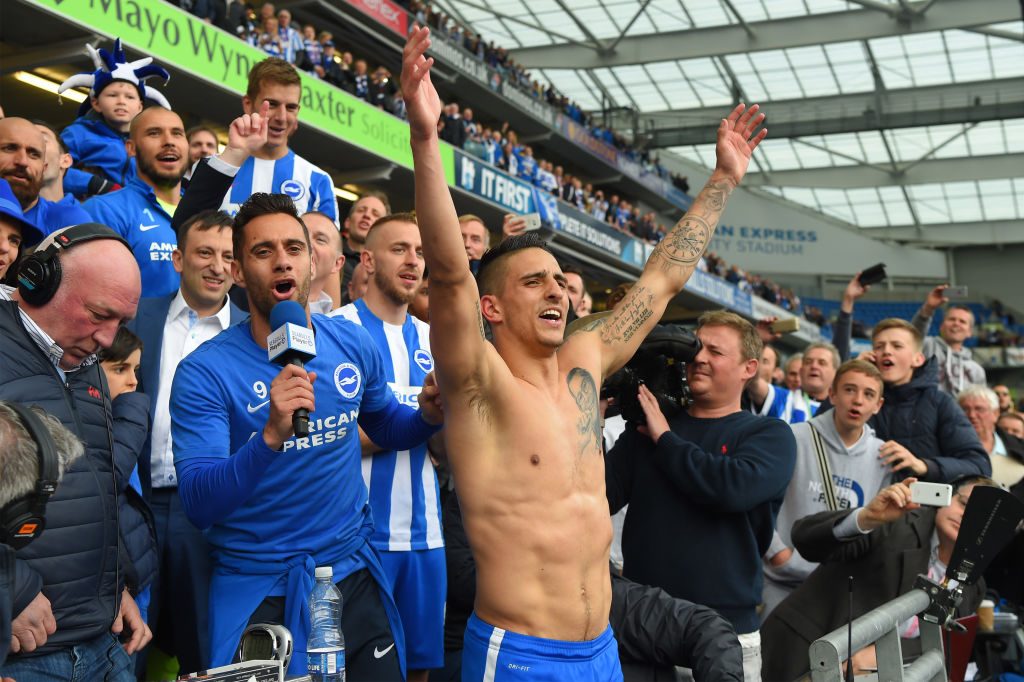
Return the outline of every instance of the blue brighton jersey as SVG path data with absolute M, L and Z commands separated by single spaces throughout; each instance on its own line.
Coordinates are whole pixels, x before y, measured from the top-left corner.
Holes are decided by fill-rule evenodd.
M 794 391 L 781 387 L 770 385 L 764 405 L 758 414 L 779 419 L 791 424 L 801 423 L 810 420 L 816 413 L 820 405 L 820 401 L 816 401 L 801 391 Z
M 255 192 L 284 193 L 292 199 L 300 215 L 313 211 L 319 211 L 331 217 L 334 222 L 338 222 L 337 206 L 331 177 L 321 169 L 289 150 L 285 156 L 276 160 L 268 160 L 251 157 L 241 166 L 220 208 L 232 215 L 236 214 L 243 203 Z
M 351 539 L 367 521 L 367 492 L 360 473 L 361 451 L 357 426 L 360 411 L 375 412 L 394 404 L 379 354 L 366 331 L 346 320 L 313 315 L 317 354 L 305 367 L 317 375 L 314 385 L 316 410 L 309 415 L 309 436 L 289 438 L 244 503 L 208 528 L 207 536 L 216 557 L 222 552 L 252 556 L 268 561 L 308 554 L 320 565 L 336 547 Z M 176 466 L 192 458 L 229 458 L 252 438 L 260 438 L 268 417 L 270 384 L 282 369 L 268 361 L 266 350 L 255 343 L 248 323 L 229 328 L 188 355 L 177 367 L 170 403 L 173 448 Z
M 137 177 L 120 190 L 91 198 L 81 206 L 96 221 L 112 228 L 128 242 L 139 265 L 142 283 L 142 297 L 158 297 L 174 294 L 180 286 L 180 278 L 173 265 L 172 255 L 177 245 L 176 233 L 171 226 L 171 217 L 160 204 L 152 188 Z
M 436 474 L 424 442 L 409 450 L 379 452 L 362 460 L 363 479 L 369 491 L 369 501 L 374 520 L 374 530 L 370 542 L 379 550 L 404 551 L 440 548 L 444 546 L 441 525 L 439 487 Z M 427 324 L 407 314 L 404 324 L 399 326 L 382 322 L 361 299 L 332 313 L 356 323 L 366 329 L 381 355 L 387 380 L 398 401 L 415 407 L 426 375 L 434 368 L 429 345 L 429 328 Z

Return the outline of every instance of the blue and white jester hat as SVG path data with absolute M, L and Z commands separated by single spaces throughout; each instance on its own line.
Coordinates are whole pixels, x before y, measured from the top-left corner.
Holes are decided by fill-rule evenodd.
M 85 44 L 97 70 L 90 73 L 82 73 L 72 76 L 62 83 L 58 90 L 58 94 L 75 87 L 89 87 L 91 96 L 96 98 L 106 86 L 115 81 L 122 81 L 130 83 L 138 89 L 142 100 L 148 99 L 165 108 L 170 109 L 170 104 L 162 93 L 153 88 L 146 88 L 144 80 L 154 77 L 162 78 L 166 85 L 171 75 L 162 67 L 152 64 L 153 58 L 147 57 L 130 62 L 127 61 L 125 52 L 118 37 L 115 41 L 112 52 Z M 78 111 L 80 116 L 90 109 L 90 100 L 85 100 Z

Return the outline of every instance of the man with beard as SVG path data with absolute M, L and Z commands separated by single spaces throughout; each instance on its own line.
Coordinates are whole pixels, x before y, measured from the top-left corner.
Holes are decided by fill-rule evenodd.
M 387 450 L 363 439 L 363 478 L 369 490 L 369 502 L 375 526 L 370 542 L 380 554 L 401 618 L 407 642 L 406 659 L 410 682 L 427 680 L 427 671 L 444 666 L 443 633 L 446 587 L 444 543 L 441 530 L 439 485 L 425 441 L 405 451 Z M 412 405 L 434 363 L 430 351 L 428 325 L 408 314 L 409 304 L 417 294 L 424 271 L 421 238 L 414 213 L 401 213 L 380 218 L 370 230 L 360 259 L 370 278 L 365 296 L 333 313 L 365 327 L 381 354 L 389 384 L 400 402 Z
M 380 446 L 398 451 L 414 447 L 432 435 L 441 419 L 436 386 L 425 381 L 418 411 L 398 402 L 387 383 L 385 368 L 368 332 L 345 319 L 311 316 L 317 354 L 303 368 L 289 363 L 282 369 L 266 358 L 271 310 L 282 301 L 292 301 L 306 309 L 313 264 L 308 232 L 287 195 L 258 193 L 243 204 L 233 222 L 233 278 L 246 289 L 251 316 L 249 322 L 231 327 L 183 358 L 174 377 L 170 404 L 172 442 L 181 503 L 191 521 L 206 532 L 213 562 L 210 596 L 211 663 L 216 666 L 230 663 L 247 622 L 284 623 L 294 636 L 295 651 L 305 651 L 310 620 L 306 603 L 312 587 L 314 568 L 330 566 L 345 598 L 346 669 L 350 679 L 404 680 L 402 629 L 379 558 L 369 540 L 373 525 L 360 472 L 361 457 L 357 424 Z M 309 411 L 309 435 L 295 436 L 292 417 L 299 408 Z M 306 673 L 304 657 L 294 656 L 289 673 Z
M 44 235 L 66 226 L 90 221 L 90 217 L 79 207 L 45 199 L 40 194 L 44 183 L 55 178 L 58 185 L 62 180 L 63 173 L 60 167 L 60 149 L 55 136 L 50 132 L 54 139 L 48 142 L 40 127 L 23 118 L 11 117 L 0 120 L 0 178 L 7 180 L 22 208 L 25 219 L 40 228 Z
M 129 243 L 138 262 L 142 278 L 142 297 L 168 296 L 178 291 L 180 280 L 172 259 L 178 241 L 170 220 L 181 198 L 181 181 L 188 163 L 188 148 L 184 125 L 176 113 L 159 106 L 152 106 L 141 113 L 132 121 L 126 145 L 130 156 L 136 159 L 137 175 L 120 191 L 92 198 L 83 205 L 96 221 L 111 227 Z

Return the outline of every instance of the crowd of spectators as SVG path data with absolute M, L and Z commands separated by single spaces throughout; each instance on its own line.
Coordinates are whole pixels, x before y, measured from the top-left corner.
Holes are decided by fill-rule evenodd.
M 398 257 L 369 235 L 375 219 L 391 212 L 385 196 L 366 194 L 344 220 L 338 213 L 327 175 L 288 149 L 288 139 L 297 127 L 300 81 L 292 65 L 329 77 L 322 58 L 317 72 L 315 56 L 333 55 L 329 36 L 322 41 L 312 26 L 302 32 L 316 43 L 291 41 L 290 15 L 268 9 L 256 40 L 269 58 L 253 67 L 241 113 L 231 124 L 229 143 L 217 156 L 195 166 L 187 190 L 182 189 L 186 169 L 201 158 L 214 155 L 216 144 L 207 140 L 194 158 L 189 143 L 208 129 L 187 131 L 177 113 L 161 106 L 143 108 L 147 96 L 141 81 L 121 80 L 99 83 L 76 125 L 110 129 L 99 144 L 128 155 L 121 166 L 131 176 L 102 178 L 111 191 L 90 198 L 80 208 L 72 192 L 41 203 L 44 180 L 60 185 L 72 163 L 83 173 L 103 174 L 44 123 L 17 118 L 0 121 L 0 277 L 13 284 L 26 250 L 76 220 L 71 213 L 47 213 L 51 221 L 35 224 L 27 211 L 53 205 L 74 207 L 113 228 L 76 228 L 74 242 L 60 256 L 52 238 L 42 248 L 53 259 L 62 259 L 66 278 L 77 285 L 61 287 L 59 274 L 48 299 L 34 293 L 33 277 L 18 279 L 17 288 L 0 287 L 0 398 L 35 400 L 45 392 L 45 406 L 86 441 L 88 466 L 83 463 L 60 491 L 58 501 L 75 496 L 76 514 L 65 511 L 53 528 L 70 534 L 92 522 L 97 529 L 79 539 L 91 553 L 108 557 L 103 573 L 88 576 L 87 564 L 61 561 L 63 535 L 53 532 L 19 560 L 32 564 L 32 578 L 21 577 L 25 591 L 13 612 L 15 620 L 28 608 L 33 624 L 13 629 L 16 642 L 28 654 L 28 634 L 39 637 L 37 653 L 65 660 L 65 650 L 119 667 L 113 680 L 133 677 L 129 655 L 145 646 L 152 627 L 170 639 L 167 620 L 159 620 L 150 609 L 163 598 L 164 608 L 183 617 L 187 598 L 170 596 L 160 582 L 168 557 L 185 553 L 182 545 L 166 536 L 171 520 L 214 528 L 214 534 L 197 534 L 195 548 L 206 554 L 205 539 L 226 543 L 224 519 L 245 504 L 266 506 L 240 522 L 257 538 L 265 517 L 296 512 L 270 483 L 260 489 L 267 497 L 242 495 L 232 485 L 252 493 L 266 468 L 241 471 L 239 477 L 183 477 L 180 493 L 176 471 L 222 473 L 242 459 L 247 467 L 283 447 L 330 447 L 315 435 L 303 446 L 290 439 L 290 415 L 269 410 L 284 435 L 271 445 L 265 429 L 254 445 L 252 435 L 264 424 L 259 409 L 271 400 L 276 369 L 253 384 L 238 368 L 245 362 L 267 373 L 263 349 L 254 349 L 255 328 L 235 325 L 243 316 L 227 293 L 236 278 L 247 285 L 250 318 L 270 331 L 265 317 L 276 294 L 289 295 L 300 288 L 292 279 L 261 273 L 259 261 L 277 237 L 266 217 L 302 213 L 309 226 L 310 255 L 295 245 L 303 242 L 296 221 L 286 221 L 294 236 L 282 251 L 311 271 L 315 261 L 319 290 L 311 303 L 323 303 L 328 310 L 338 311 L 343 252 L 375 270 L 362 295 L 372 302 L 347 311 L 358 319 L 381 296 L 385 258 Z M 853 327 L 853 303 L 867 287 L 848 287 L 850 303 L 837 321 L 834 342 L 807 348 L 798 371 L 800 385 L 778 386 L 771 376 L 752 382 L 763 350 L 753 326 L 732 313 L 715 313 L 700 322 L 707 350 L 722 342 L 733 354 L 712 357 L 705 349 L 702 362 L 722 370 L 718 382 L 697 397 L 711 405 L 711 394 L 725 387 L 737 411 L 699 421 L 696 413 L 666 417 L 648 392 L 644 412 L 652 429 L 639 431 L 634 423 L 616 448 L 610 448 L 609 504 L 614 509 L 630 503 L 634 519 L 626 531 L 642 539 L 626 549 L 637 560 L 625 564 L 639 583 L 665 588 L 673 597 L 711 605 L 742 635 L 757 635 L 762 556 L 772 568 L 782 568 L 810 546 L 801 544 L 799 527 L 771 537 L 776 514 L 786 491 L 806 497 L 807 481 L 814 473 L 792 476 L 801 431 L 782 424 L 813 421 L 834 436 L 829 446 L 844 456 L 855 443 L 872 447 L 873 483 L 856 496 L 851 485 L 841 529 L 852 537 L 902 519 L 908 510 L 887 516 L 886 493 L 900 496 L 910 475 L 936 482 L 957 481 L 960 510 L 974 485 L 1020 486 L 1023 468 L 1016 438 L 997 425 L 1003 395 L 968 390 L 986 383 L 984 370 L 973 365 L 964 342 L 975 329 L 971 311 L 953 306 L 947 312 L 939 337 L 924 338 L 931 314 L 946 303 L 941 288 L 933 292 L 914 321 L 887 320 L 872 330 L 873 352 L 844 366 Z M 606 202 L 601 190 L 534 155 L 511 129 L 480 124 L 469 110 L 450 102 L 438 123 L 439 136 L 618 229 L 657 242 L 666 228 L 654 216 L 613 194 Z M 799 296 L 766 278 L 730 265 L 712 251 L 701 260 L 701 269 L 794 313 L 802 312 Z M 872 390 L 869 408 L 844 421 L 828 409 L 841 401 L 841 379 L 856 380 L 855 390 Z M 341 86 L 372 102 L 374 77 L 363 60 L 351 60 L 350 72 L 339 77 Z M 731 545 L 719 543 L 719 551 L 735 559 L 721 564 L 693 561 L 687 549 L 724 531 Z M 315 469 L 278 459 L 268 478 L 285 471 L 312 493 L 325 492 Z M 418 288 L 422 282 L 422 257 L 403 240 L 401 256 L 415 265 L 394 267 L 399 285 Z M 836 563 L 830 551 L 805 552 L 807 570 L 788 588 L 804 598 L 817 582 L 803 579 L 815 574 L 817 563 Z M 211 434 L 204 410 L 212 394 L 224 403 L 224 422 L 244 416 L 244 425 Z M 231 656 L 235 641 L 222 637 L 216 653 L 190 644 L 197 669 Z M 243 595 L 250 583 L 235 581 L 227 591 L 227 577 L 242 569 L 214 572 L 219 586 L 209 597 L 224 602 Z M 661 519 L 664 507 L 680 518 L 673 526 L 686 529 L 687 542 L 665 543 L 660 527 L 649 520 Z M 420 447 L 434 429 L 409 409 L 407 428 L 396 429 Z M 271 566 L 242 565 L 262 582 L 272 582 L 297 567 L 276 561 Z M 111 353 L 124 335 L 121 323 L 134 317 L 140 293 L 144 297 L 134 324 L 145 343 L 136 338 L 122 354 Z M 208 209 L 271 204 L 267 212 L 235 219 Z M 366 374 L 383 406 L 394 398 L 381 370 Z M 466 254 L 471 261 L 487 244 L 487 229 L 473 215 L 461 221 L 464 238 L 480 223 L 480 249 Z M 672 478 L 654 466 L 655 454 L 670 449 L 678 456 Z M 308 532 L 298 521 L 330 526 L 333 517 L 314 513 L 309 518 L 284 518 L 287 528 Z M 812 503 L 790 501 L 790 518 L 823 511 L 816 492 Z M 1001 304 L 992 306 L 991 318 L 980 323 L 1008 327 L 1016 322 Z M 32 671 L 41 657 L 16 656 L 3 673 Z M 718 453 L 730 455 L 725 465 L 741 467 L 744 480 L 717 475 Z M 579 307 L 586 296 L 581 273 L 562 268 L 580 280 L 575 289 L 566 286 L 571 305 Z M 219 362 L 211 360 L 214 346 L 237 338 L 241 350 L 230 351 Z M 339 364 L 332 382 L 320 382 L 337 402 L 344 393 Z M 146 374 L 149 362 L 149 382 L 123 382 L 100 372 Z M 266 230 L 266 241 L 257 240 L 248 251 L 240 251 L 247 230 Z M 307 185 L 299 199 L 285 193 L 305 168 Z M 379 433 L 369 433 L 398 450 L 408 449 L 405 440 L 389 439 L 378 422 Z M 939 528 L 939 551 L 945 557 L 956 538 Z M 391 218 L 418 239 L 415 216 Z M 185 385 L 189 400 L 171 403 L 171 385 Z M 169 409 L 177 423 L 191 416 L 194 431 L 176 425 L 172 444 Z M 174 467 L 173 444 L 195 467 Z M 110 636 L 109 614 L 115 614 L 116 634 L 124 633 L 126 647 Z M 174 377 L 178 361 L 200 378 Z M 354 430 L 350 434 L 351 462 L 360 461 Z M 281 88 L 283 100 L 271 102 L 264 88 Z M 257 187 L 255 175 L 273 177 L 274 186 Z M 200 627 L 194 613 L 186 625 L 198 639 Z M 740 592 L 745 605 L 730 609 L 728 600 Z M 744 649 L 761 649 L 755 638 L 741 639 Z M 47 619 L 57 624 L 46 633 L 34 625 Z M 732 579 L 722 577 L 721 566 L 738 567 Z M 802 314 L 824 320 L 820 309 L 808 307 Z M 64 578 L 74 563 L 72 578 L 83 581 L 84 589 Z M 107 106 L 103 93 L 127 98 Z M 336 544 L 337 528 L 328 528 L 328 545 Z M 254 393 L 234 393 L 223 386 L 242 386 Z M 75 603 L 87 588 L 87 610 Z M 162 523 L 153 523 L 146 508 L 153 507 Z M 97 363 L 87 349 L 103 347 Z M 349 414 L 339 402 L 330 414 Z M 385 71 L 375 78 L 378 85 L 391 78 Z M 84 618 L 85 630 L 66 626 Z M 177 567 L 196 579 L 195 567 Z M 351 618 L 346 626 L 358 630 L 363 625 Z M 275 166 L 270 172 L 256 173 L 254 167 Z M 811 601 L 824 602 L 829 596 L 815 593 Z M 741 393 L 752 403 L 740 410 Z M 972 316 L 965 324 L 954 309 Z M 185 595 L 204 605 L 206 596 Z M 358 602 L 347 583 L 346 598 Z M 430 458 L 423 457 L 424 470 L 431 471 Z M 213 380 L 230 372 L 231 382 Z M 685 522 L 699 515 L 704 525 Z M 74 335 L 89 329 L 88 341 Z M 372 353 L 366 367 L 381 361 Z M 42 590 L 53 596 L 53 611 Z M 95 519 L 76 513 L 87 508 Z M 256 600 L 253 608 L 275 603 Z M 758 514 L 757 528 L 746 526 Z M 652 580 L 640 580 L 648 567 Z M 333 489 L 320 498 L 334 500 Z
M 690 188 L 685 177 L 672 173 L 662 166 L 658 157 L 647 150 L 636 148 L 626 137 L 600 122 L 598 115 L 586 112 L 578 103 L 560 92 L 551 84 L 538 81 L 502 47 L 486 41 L 484 37 L 437 7 L 421 0 L 412 0 L 407 5 L 417 24 L 429 26 L 445 35 L 447 39 L 496 71 L 504 83 L 511 83 L 535 99 L 545 102 L 550 106 L 584 128 L 595 138 L 614 148 L 632 162 L 639 164 L 644 172 L 655 174 L 670 181 L 685 194 Z
M 405 118 L 404 102 L 393 75 L 384 65 L 371 69 L 367 61 L 335 46 L 333 35 L 310 24 L 295 26 L 289 9 L 276 10 L 271 2 L 261 4 L 258 12 L 241 3 L 245 10 L 229 12 L 230 17 L 219 11 L 220 3 L 203 0 L 181 0 L 183 7 L 242 38 L 246 42 L 399 117 Z M 644 211 L 633 199 L 600 189 L 550 162 L 534 158 L 531 146 L 521 144 L 507 122 L 486 125 L 473 120 L 473 110 L 451 102 L 445 109 L 442 139 L 457 147 L 555 195 L 614 228 L 653 243 L 659 241 L 667 229 L 653 211 Z M 669 173 L 655 156 L 631 146 L 624 137 L 604 125 L 550 85 L 540 83 L 512 59 L 506 50 L 490 43 L 432 5 L 415 1 L 407 7 L 418 23 L 429 25 L 497 71 L 505 81 L 550 104 L 644 170 L 670 180 L 683 193 L 690 191 L 687 178 Z

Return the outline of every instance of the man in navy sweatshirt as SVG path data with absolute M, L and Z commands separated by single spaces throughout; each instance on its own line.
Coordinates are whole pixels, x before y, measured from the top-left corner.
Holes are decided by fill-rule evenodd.
M 762 578 L 761 559 L 771 544 L 775 521 L 795 466 L 796 444 L 789 426 L 780 420 L 760 418 L 741 409 L 740 398 L 746 384 L 756 373 L 763 344 L 752 324 L 732 313 L 718 310 L 701 316 L 697 332 L 703 346 L 693 362 L 687 365 L 687 378 L 695 402 L 686 410 L 666 420 L 650 390 L 641 385 L 639 397 L 647 425 L 630 425 L 607 456 L 606 483 L 611 513 L 629 503 L 623 536 L 624 576 L 639 583 L 660 587 L 673 596 L 714 608 L 734 626 L 743 648 L 745 682 L 760 680 L 760 642 L 756 609 L 761 600 Z

